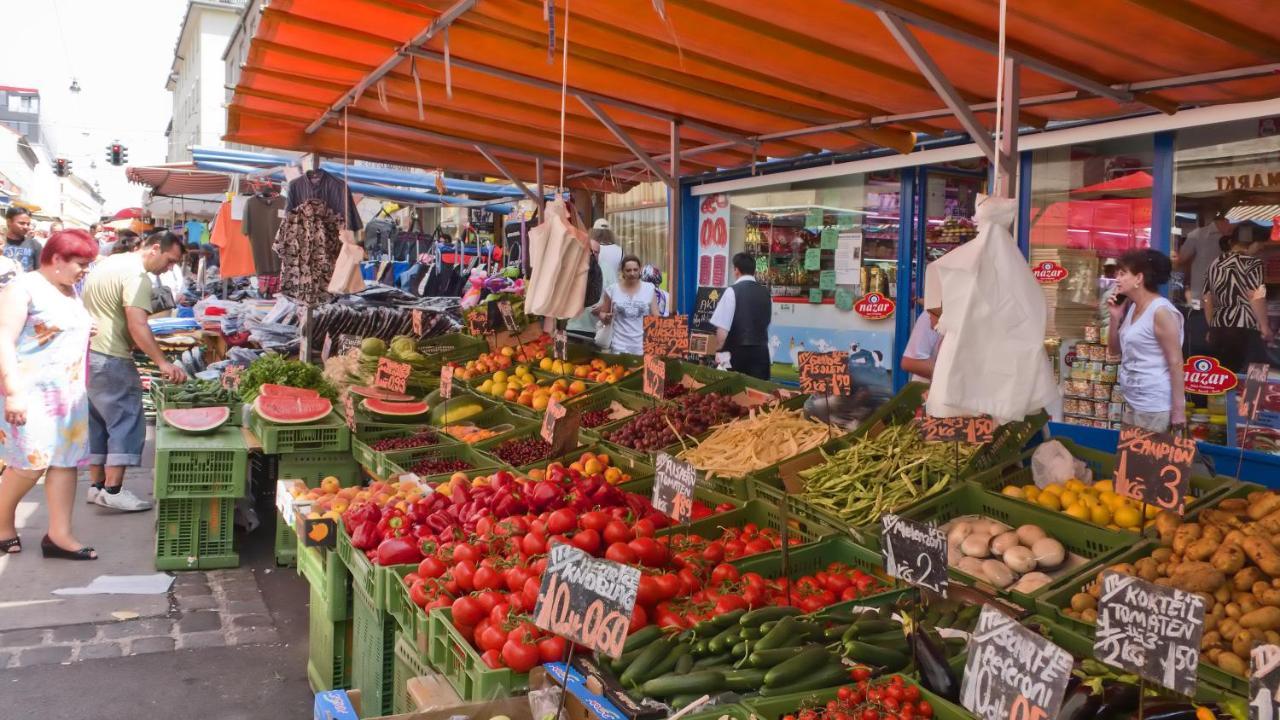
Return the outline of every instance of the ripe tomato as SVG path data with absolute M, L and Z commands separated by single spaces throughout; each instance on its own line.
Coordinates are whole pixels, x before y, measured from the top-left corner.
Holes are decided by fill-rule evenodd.
M 512 609 L 511 605 L 506 602 L 498 602 L 489 612 L 487 617 L 491 623 L 500 627 L 504 626 Z
M 629 547 L 635 552 L 640 563 L 649 567 L 660 567 L 665 564 L 668 556 L 667 549 L 651 537 L 642 536 L 636 538 L 628 543 Z
M 560 508 L 549 515 L 547 519 L 547 532 L 553 534 L 562 534 L 570 531 L 577 527 L 576 517 L 572 509 L 566 508 Z
M 598 555 L 601 547 L 601 540 L 599 532 L 594 529 L 589 528 L 581 530 L 572 537 L 571 542 L 574 546 L 587 553 L 594 556 Z
M 539 555 L 547 552 L 547 545 L 545 537 L 542 534 L 535 531 L 531 531 L 520 538 L 519 545 L 521 552 L 527 556 Z
M 473 596 L 466 595 L 455 599 L 451 606 L 454 623 L 457 625 L 475 626 L 484 618 L 485 610 Z
M 874 709 L 868 708 L 862 712 L 860 720 L 880 720 L 880 713 Z
M 919 701 L 920 697 L 920 691 L 918 687 L 914 685 L 908 685 L 903 688 L 902 700 L 913 703 Z
M 491 567 L 481 566 L 476 571 L 473 577 L 473 583 L 476 590 L 497 590 L 502 589 L 505 585 L 504 581 L 500 573 Z
M 519 592 L 523 587 L 526 581 L 532 574 L 531 570 L 523 566 L 515 566 L 508 569 L 503 573 L 504 577 L 504 584 L 507 591 L 514 593 Z
M 412 602 L 419 607 L 425 607 L 430 600 L 427 592 L 425 583 L 420 580 L 409 586 L 409 594 Z
M 628 634 L 636 632 L 645 626 L 649 624 L 648 615 L 644 608 L 640 604 L 633 605 L 633 611 L 628 630 Z
M 853 692 L 853 688 L 846 686 L 841 686 L 837 692 L 837 698 L 843 702 L 847 702 L 851 699 Z
M 453 579 L 456 581 L 461 592 L 468 593 L 475 590 L 474 580 L 474 576 L 476 572 L 476 565 L 471 561 L 464 561 L 456 563 L 452 570 Z
M 661 589 L 655 576 L 642 574 L 639 579 L 636 596 L 635 605 L 652 606 L 664 598 L 661 593 Z M 606 551 L 606 558 L 611 560 L 615 559 Z M 610 551 L 612 551 L 614 546 L 610 546 Z
M 417 574 L 424 578 L 438 578 L 444 575 L 447 569 L 443 561 L 434 556 L 428 556 L 419 563 Z
M 579 520 L 578 525 L 580 528 L 593 530 L 598 533 L 602 533 L 611 520 L 608 514 L 598 510 L 593 510 L 583 514 Z
M 701 552 L 701 556 L 708 564 L 716 564 L 722 562 L 726 556 L 726 550 L 724 545 L 718 541 L 709 543 Z
M 602 532 L 604 540 L 608 544 L 628 542 L 634 538 L 634 534 L 631 529 L 624 521 L 614 519 L 608 522 Z
M 488 665 L 490 670 L 502 670 L 502 654 L 495 650 L 487 650 L 480 654 L 480 659 L 483 660 L 485 665 Z
M 726 582 L 736 582 L 740 577 L 739 571 L 735 566 L 725 563 L 720 563 L 713 568 L 711 575 L 711 583 L 714 585 L 720 585 Z
M 726 594 L 720 595 L 716 602 L 714 610 L 715 614 L 719 615 L 746 608 L 748 604 L 742 596 Z
M 933 708 L 927 701 L 921 700 L 916 706 L 916 716 L 923 718 L 931 718 L 933 715 Z
M 609 560 L 628 565 L 635 564 L 638 560 L 638 556 L 634 550 L 624 541 L 616 541 L 611 543 L 606 550 L 604 557 Z
M 680 580 L 675 574 L 667 572 L 653 577 L 659 592 L 659 599 L 670 599 L 676 597 L 680 590 Z
M 652 537 L 656 532 L 655 524 L 649 519 L 645 518 L 637 521 L 633 524 L 632 529 L 636 537 Z
M 482 651 L 487 650 L 501 650 L 503 646 L 507 641 L 507 633 L 485 620 L 477 627 L 475 640 L 476 644 Z
M 482 559 L 482 555 L 473 545 L 466 543 L 457 543 L 453 549 L 453 559 L 455 563 L 460 562 L 469 561 L 473 563 L 478 563 Z
M 541 662 L 546 663 L 563 661 L 566 655 L 566 650 L 567 644 L 564 638 L 557 636 L 549 636 L 538 641 L 537 646 Z

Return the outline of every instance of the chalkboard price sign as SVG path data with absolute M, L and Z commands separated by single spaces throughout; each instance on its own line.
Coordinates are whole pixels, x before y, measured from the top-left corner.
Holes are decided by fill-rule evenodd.
M 556 543 L 549 548 L 547 568 L 544 572 L 533 614 L 535 626 L 613 658 L 620 658 L 633 612 L 641 573 L 638 568 L 592 557 L 570 544 Z
M 342 334 L 338 336 L 337 347 L 337 351 L 340 355 L 347 356 L 353 353 L 359 353 L 363 341 L 360 336 L 349 334 Z
M 689 340 L 687 315 L 676 315 L 669 317 L 648 316 L 644 317 L 644 328 L 643 351 L 645 355 L 653 355 L 667 357 L 682 357 L 689 349 Z
M 563 361 L 567 360 L 567 332 L 563 329 L 557 329 L 553 335 L 553 358 Z
M 1263 644 L 1252 649 L 1250 657 L 1250 693 L 1249 716 L 1251 720 L 1278 720 L 1280 716 L 1280 646 L 1272 644 Z
M 671 517 L 678 523 L 688 522 L 692 515 L 692 506 L 697 474 L 695 468 L 690 464 L 678 460 L 667 453 L 657 453 L 656 472 L 652 494 L 652 503 L 655 509 Z
M 521 330 L 516 322 L 510 302 L 506 300 L 498 301 L 498 308 L 503 322 L 506 329 L 512 333 L 517 333 Z
M 664 398 L 665 393 L 665 377 L 666 365 L 662 358 L 654 355 L 646 354 L 644 358 L 643 377 L 643 393 L 656 399 Z
M 451 364 L 446 364 L 442 366 L 440 373 L 440 383 L 439 392 L 442 399 L 447 400 L 452 397 L 452 387 L 455 368 Z
M 1102 588 L 1098 601 L 1098 615 L 1094 649 L 1095 657 L 1103 662 L 1129 671 L 1181 694 L 1192 696 L 1196 691 L 1200 644 L 1204 625 L 1205 606 L 1203 598 L 1195 594 L 1148 582 L 1137 577 L 1108 570 L 1102 574 Z
M 550 457 L 555 457 L 563 454 L 577 447 L 578 433 L 580 426 L 580 414 L 576 411 L 568 409 L 560 402 L 552 399 L 548 404 L 543 420 L 540 433 L 543 440 L 551 445 Z
M 468 331 L 472 336 L 479 337 L 489 331 L 487 312 L 477 309 L 471 312 L 467 317 Z
M 413 368 L 409 364 L 393 361 L 386 357 L 380 357 L 378 363 L 374 381 L 375 386 L 398 393 L 405 393 L 407 380 Z
M 937 418 L 932 416 L 924 415 L 917 419 L 917 425 L 925 442 L 955 442 L 971 444 L 981 444 L 989 442 L 993 439 L 996 426 L 995 420 L 987 416 Z
M 714 287 L 698 287 L 696 295 L 692 314 L 691 329 L 707 333 L 714 333 L 715 328 L 709 323 L 723 293 L 722 289 Z
M 352 433 L 357 432 L 356 412 L 355 411 L 353 394 L 348 391 L 343 394 L 343 401 L 344 418 L 347 426 Z
M 1070 654 L 988 604 L 983 606 L 970 641 L 968 658 L 964 669 L 961 699 L 962 705 L 984 720 L 1046 720 L 1057 716 L 1073 666 L 1073 658 Z
M 1196 452 L 1195 443 L 1192 438 L 1153 432 L 1140 427 L 1124 425 L 1121 429 L 1117 448 L 1118 458 L 1115 473 L 1115 491 L 1117 495 L 1182 514 L 1185 509 L 1185 498 L 1189 488 L 1190 467 Z
M 1238 411 L 1241 418 L 1250 421 L 1256 420 L 1261 406 L 1268 379 L 1269 366 L 1265 363 L 1252 363 L 1248 366 L 1245 384 L 1240 394 Z
M 805 351 L 798 354 L 800 392 L 816 395 L 849 395 L 851 388 L 851 380 L 848 368 L 848 353 L 837 351 L 821 353 Z
M 892 514 L 882 515 L 882 535 L 881 552 L 887 573 L 908 583 L 935 592 L 946 598 L 946 589 L 948 582 L 947 557 L 947 536 L 934 525 L 915 522 Z

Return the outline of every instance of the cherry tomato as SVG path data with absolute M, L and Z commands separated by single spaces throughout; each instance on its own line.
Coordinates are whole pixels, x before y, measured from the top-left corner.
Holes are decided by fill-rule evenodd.
M 616 541 L 609 545 L 605 552 L 605 559 L 628 565 L 633 565 L 637 563 L 639 558 L 636 552 L 626 542 Z
M 902 699 L 908 702 L 914 703 L 918 701 L 920 697 L 920 691 L 918 687 L 914 685 L 907 685 L 903 690 L 903 695 Z
M 922 718 L 931 718 L 933 715 L 933 707 L 926 701 L 921 700 L 916 706 L 916 715 Z

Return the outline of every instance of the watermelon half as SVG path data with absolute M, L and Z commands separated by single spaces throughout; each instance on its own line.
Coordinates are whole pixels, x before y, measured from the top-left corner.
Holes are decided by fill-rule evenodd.
M 360 397 L 393 402 L 405 402 L 413 400 L 413 396 L 394 392 L 380 388 L 368 386 L 352 386 L 347 388 L 349 392 Z
M 300 424 L 321 421 L 332 411 L 332 405 L 330 401 L 317 395 L 313 397 L 299 397 L 259 395 L 254 404 L 254 409 L 264 420 L 276 424 Z
M 361 404 L 366 411 L 376 416 L 403 418 L 420 416 L 429 412 L 430 406 L 424 402 L 395 402 L 372 398 L 365 398 Z
M 320 398 L 319 393 L 314 390 L 267 383 L 260 386 L 259 391 L 259 396 L 276 397 L 315 398 Z
M 162 418 L 167 425 L 185 433 L 196 434 L 209 433 L 215 431 L 228 421 L 231 411 L 229 407 L 223 406 L 214 407 L 188 408 L 177 408 L 167 409 L 162 412 Z

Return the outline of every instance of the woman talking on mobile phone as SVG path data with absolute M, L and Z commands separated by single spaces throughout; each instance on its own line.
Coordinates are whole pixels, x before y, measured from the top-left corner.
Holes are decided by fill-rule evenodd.
M 1107 301 L 1110 316 L 1108 349 L 1111 354 L 1120 353 L 1119 385 L 1125 401 L 1122 422 L 1158 432 L 1185 427 L 1185 402 L 1182 347 L 1184 318 L 1171 302 L 1159 294 L 1158 289 L 1170 280 L 1172 265 L 1168 256 L 1154 250 L 1132 250 L 1118 259 L 1115 294 Z

